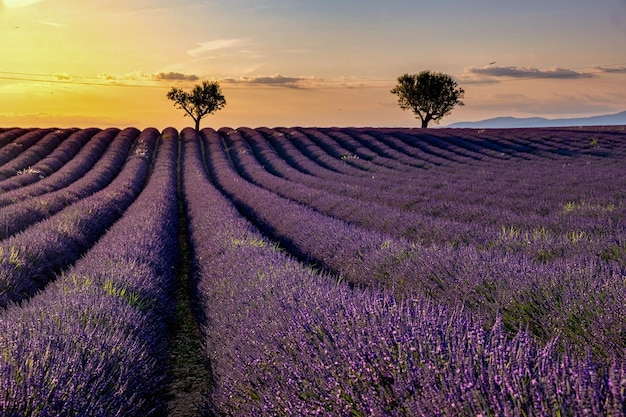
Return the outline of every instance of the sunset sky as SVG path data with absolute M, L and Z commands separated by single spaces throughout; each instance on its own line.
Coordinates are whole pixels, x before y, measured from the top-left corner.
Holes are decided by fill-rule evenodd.
M 374 0 L 89 0 L 0 0 L 0 126 L 43 127 L 92 126 L 181 127 L 194 125 L 165 96 L 172 85 L 187 89 L 204 79 L 220 82 L 227 104 L 225 108 L 203 119 L 202 126 L 222 127 L 297 126 L 419 126 L 413 114 L 401 110 L 391 92 L 399 75 L 430 69 L 452 75 L 465 90 L 465 106 L 457 108 L 441 122 L 441 126 L 459 121 L 472 121 L 501 116 L 562 118 L 622 112 L 626 109 L 626 0 Z

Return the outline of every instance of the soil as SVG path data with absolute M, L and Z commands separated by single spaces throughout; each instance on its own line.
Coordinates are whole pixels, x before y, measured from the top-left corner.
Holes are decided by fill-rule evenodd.
M 177 278 L 178 282 L 176 294 L 177 307 L 176 320 L 170 345 L 170 381 L 166 390 L 166 398 L 168 402 L 167 417 L 191 417 L 203 415 L 202 410 L 206 400 L 205 396 L 214 384 L 214 380 L 210 370 L 210 364 L 204 348 L 203 337 L 194 303 L 196 293 L 191 271 L 192 255 L 190 248 L 186 216 L 182 196 L 181 185 L 179 182 L 179 242 L 181 250 L 180 262 L 177 271 Z

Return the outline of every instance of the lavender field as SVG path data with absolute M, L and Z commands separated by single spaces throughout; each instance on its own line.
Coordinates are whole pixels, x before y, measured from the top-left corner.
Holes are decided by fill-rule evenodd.
M 520 129 L 292 128 L 187 129 L 0 129 L 0 416 L 626 416 L 626 128 L 607 127 Z M 205 380 L 185 384 L 175 369 L 173 347 L 180 328 L 197 326 L 199 349 L 191 353 L 206 370 Z M 171 387 L 200 393 L 181 411 Z M 191 317 L 181 314 L 181 296 L 191 307 Z

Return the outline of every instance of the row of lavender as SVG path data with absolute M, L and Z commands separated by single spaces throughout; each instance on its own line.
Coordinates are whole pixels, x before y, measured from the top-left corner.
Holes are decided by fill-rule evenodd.
M 141 191 L 148 175 L 152 155 L 159 134 L 156 129 L 146 130 L 141 133 L 134 128 L 121 134 L 115 143 L 125 145 L 125 150 L 112 145 L 113 158 L 102 158 L 85 176 L 56 192 L 52 192 L 4 207 L 3 212 L 7 213 L 8 221 L 5 226 L 9 236 L 15 227 L 24 230 L 0 241 L 0 307 L 30 297 L 58 273 L 74 262 L 93 245 L 102 234 L 120 217 Z M 131 145 L 134 149 L 129 153 Z
M 62 274 L 50 278 L 51 282 L 39 293 L 19 305 L 9 305 L 0 315 L 0 414 L 4 416 L 134 416 L 163 415 L 165 404 L 163 387 L 167 377 L 168 330 L 175 313 L 175 267 L 178 255 L 178 210 L 176 172 L 178 149 L 178 132 L 167 128 L 161 136 L 156 129 L 146 129 L 138 136 L 133 152 L 109 187 L 65 209 L 41 223 L 61 224 L 64 213 L 70 212 L 72 219 L 64 218 L 66 226 L 91 223 L 91 229 L 84 231 L 67 230 L 65 235 L 48 243 L 49 257 L 29 259 L 15 270 L 31 269 L 65 253 L 65 248 L 88 236 L 93 244 L 101 233 L 93 227 L 105 228 L 113 222 L 112 217 L 120 217 L 90 251 Z M 98 217 L 78 218 L 82 213 L 100 213 Z M 31 232 L 38 224 L 22 233 L 35 238 L 39 236 Z M 157 157 L 152 164 L 155 147 Z M 33 279 L 37 271 L 29 271 Z
M 94 132 L 85 129 L 76 135 L 81 140 L 90 140 L 77 155 L 59 169 L 41 178 L 35 183 L 3 193 L 0 202 L 0 238 L 6 238 L 54 214 L 69 205 L 91 195 L 109 184 L 122 168 L 139 133 L 137 129 L 127 129 L 121 132 L 115 129 L 109 129 L 92 136 Z M 5 180 L 2 184 L 14 178 L 23 178 L 24 173 Z M 31 168 L 31 172 L 42 173 L 37 168 Z
M 279 237 L 280 245 L 308 262 L 323 258 L 317 254 L 324 252 L 327 269 L 364 277 L 377 269 L 393 267 L 393 262 L 375 252 L 401 254 L 403 242 L 323 215 L 307 207 L 290 202 L 245 181 L 234 170 L 236 154 L 237 144 L 228 140 L 229 129 L 217 132 L 204 128 L 201 152 L 193 130 L 183 131 L 184 159 L 184 188 L 204 314 L 207 350 L 217 382 L 206 410 L 227 415 L 525 415 L 625 415 L 626 366 L 623 357 L 614 354 L 612 361 L 596 361 L 590 353 L 582 354 L 556 350 L 556 338 L 543 345 L 523 330 L 507 335 L 499 318 L 491 327 L 458 304 L 436 302 L 421 289 L 412 287 L 409 297 L 398 299 L 388 292 L 348 287 L 292 258 L 266 236 Z M 264 235 L 250 225 L 248 218 L 262 227 Z M 436 255 L 420 247 L 420 256 Z M 381 277 L 368 276 L 372 284 Z M 408 278 L 413 272 L 403 270 Z
M 621 182 L 620 158 L 578 158 L 560 157 L 561 161 L 543 158 L 536 161 L 528 161 L 534 154 L 500 164 L 498 158 L 489 160 L 489 167 L 478 169 L 476 164 L 458 164 L 452 169 L 412 170 L 413 176 L 399 169 L 392 178 L 358 178 L 365 172 L 328 155 L 319 156 L 323 150 L 300 131 L 287 131 L 294 142 L 282 140 L 275 130 L 265 130 L 261 136 L 257 130 L 241 129 L 224 136 L 231 144 L 231 155 L 240 173 L 251 181 L 285 197 L 313 207 L 326 214 L 395 236 L 427 244 L 473 245 L 477 247 L 517 253 L 522 252 L 531 258 L 544 261 L 556 258 L 576 259 L 589 253 L 613 256 L 612 236 L 602 230 L 614 228 L 625 215 Z M 381 145 L 381 140 L 359 134 L 357 138 L 383 155 L 395 151 Z M 307 136 L 320 136 L 320 132 L 307 129 Z M 383 138 L 378 129 L 377 137 Z M 374 163 L 378 158 L 369 157 Z
M 349 167 L 332 182 L 330 169 L 316 169 L 310 161 L 321 161 L 322 146 L 315 148 L 301 136 L 292 142 L 274 139 L 271 148 L 258 131 L 222 129 L 208 133 L 212 157 L 229 158 L 237 172 L 223 171 L 224 180 L 216 179 L 223 191 L 271 236 L 299 256 L 337 274 L 354 284 L 392 288 L 398 295 L 424 290 L 436 300 L 453 305 L 460 302 L 491 323 L 499 314 L 510 331 L 528 325 L 533 334 L 547 341 L 556 333 L 563 333 L 562 341 L 593 349 L 598 355 L 610 357 L 626 347 L 625 307 L 621 301 L 626 283 L 623 279 L 626 262 L 626 209 L 622 168 L 624 145 L 614 157 L 587 155 L 582 159 L 560 156 L 550 163 L 508 161 L 501 166 L 497 162 L 481 169 L 480 177 L 492 176 L 486 185 L 472 179 L 476 166 L 459 165 L 451 172 L 436 170 L 412 172 L 411 177 L 400 172 L 386 183 L 391 187 L 406 186 L 454 209 L 457 196 L 472 189 L 486 196 L 489 189 L 514 188 L 500 198 L 501 204 L 476 202 L 471 217 L 452 219 L 413 207 L 402 210 L 384 205 L 386 197 L 395 198 L 383 189 L 377 193 L 345 195 L 362 186 L 350 183 Z M 525 214 L 520 210 L 513 213 L 515 202 L 535 198 L 547 211 Z M 454 180 L 445 193 L 431 192 L 439 181 L 445 183 L 447 178 Z M 526 178 L 535 196 L 514 181 Z M 300 129 L 309 136 L 321 136 L 320 131 Z M 326 148 L 338 144 L 326 138 Z M 307 149 L 298 156 L 295 145 Z M 505 222 L 511 218 L 525 220 L 514 223 Z M 264 130 L 270 139 L 276 131 Z M 375 175 L 373 183 L 386 181 Z M 228 178 L 242 175 L 238 182 Z M 396 198 L 415 196 L 396 194 Z M 276 151 L 281 146 L 284 158 Z
M 306 145 L 306 158 L 285 157 L 291 166 L 308 165 L 309 189 L 292 179 L 285 186 L 300 193 L 322 190 L 324 199 L 338 193 L 322 186 L 325 176 L 339 175 L 331 183 L 349 189 L 385 189 L 402 180 L 413 185 L 429 173 L 462 173 L 469 160 L 420 168 L 416 158 L 384 158 L 358 150 L 351 130 L 330 134 L 316 130 L 224 129 L 218 132 L 207 129 L 199 141 L 192 130 L 184 130 L 184 185 L 209 357 L 218 380 L 206 410 L 229 415 L 314 415 L 377 414 L 381 415 L 536 414 L 624 414 L 625 367 L 623 353 L 623 321 L 620 235 L 609 229 L 618 243 L 616 255 L 600 264 L 574 264 L 567 271 L 546 268 L 486 245 L 479 251 L 470 239 L 465 245 L 429 245 L 353 224 L 278 196 L 265 176 L 265 189 L 242 179 L 236 169 L 253 182 L 262 173 L 247 154 L 266 152 L 264 163 L 273 174 L 285 169 L 263 141 L 252 141 L 257 133 L 272 139 L 275 150 Z M 56 276 L 38 277 L 18 299 L 31 296 L 35 288 L 46 288 L 20 307 L 11 304 L 0 316 L 2 350 L 5 392 L 2 415 L 149 415 L 163 408 L 161 393 L 168 333 L 165 326 L 172 316 L 172 272 L 176 251 L 175 130 L 165 130 L 157 161 L 145 191 L 140 194 L 159 133 L 149 128 L 136 138 L 130 158 L 102 195 L 117 196 L 120 189 L 131 189 L 127 199 L 117 198 L 123 216 L 84 258 L 52 284 L 45 284 Z M 600 339 L 595 352 L 572 353 L 568 343 L 557 350 L 559 340 L 546 333 L 542 345 L 524 330 L 515 330 L 511 316 L 529 324 L 557 315 L 545 329 L 569 328 L 559 321 L 572 318 L 570 337 L 592 334 Z M 494 160 L 480 162 L 478 145 L 472 148 L 459 132 L 459 139 L 439 139 L 440 147 L 467 158 L 487 170 L 513 163 L 495 152 L 497 140 L 485 150 Z M 57 248 L 32 257 L 33 262 L 61 269 L 74 262 L 50 260 L 73 245 L 70 232 L 56 237 Z M 21 249 L 12 244 L 4 249 L 8 292 L 24 263 Z M 605 148 L 579 146 L 583 157 L 614 162 L 623 154 L 619 139 Z M 548 139 L 521 161 L 551 159 L 558 164 L 575 162 L 580 156 L 564 161 L 565 152 L 551 152 Z M 61 230 L 56 220 L 82 201 L 10 238 L 38 235 L 31 230 Z M 370 153 L 392 152 L 383 145 L 390 142 L 410 156 L 409 140 L 393 142 L 391 133 L 388 139 L 369 142 Z M 301 259 L 321 265 L 336 276 L 320 274 L 281 251 L 268 235 Z M 391 283 L 396 294 L 335 284 L 337 277 L 372 287 Z M 60 316 L 58 305 L 74 305 L 65 297 L 80 299 L 77 309 Z M 602 296 L 585 306 L 580 297 L 585 291 Z M 587 206 L 572 204 L 569 212 L 588 214 Z M 595 334 L 578 328 L 589 323 L 591 313 Z M 501 315 L 499 309 L 508 298 L 515 303 Z M 302 135 L 302 141 L 286 141 L 283 134 Z M 99 210 L 92 206 L 81 206 L 85 216 Z M 241 217 L 221 191 L 249 218 Z M 483 281 L 471 281 L 474 267 Z M 250 219 L 263 229 L 265 236 L 249 224 Z M 108 371 L 115 377 L 107 384 L 103 377 Z M 31 282 L 38 270 L 26 270 Z M 120 301 L 106 304 L 101 295 Z M 500 237 L 515 236 L 513 227 Z M 620 196 L 615 195 L 616 208 L 621 210 Z M 411 169 L 393 163 L 402 159 Z M 112 204 L 96 198 L 97 206 Z M 82 370 L 70 376 L 71 366 Z M 93 311 L 86 307 L 94 296 Z M 139 315 L 127 316 L 127 307 Z M 65 368 L 63 354 L 71 358 Z M 95 240 L 82 246 L 83 253 Z

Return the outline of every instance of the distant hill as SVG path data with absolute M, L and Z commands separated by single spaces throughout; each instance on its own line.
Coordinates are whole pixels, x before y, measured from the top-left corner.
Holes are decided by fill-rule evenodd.
M 535 127 L 553 127 L 576 126 L 590 126 L 613 125 L 626 125 L 626 111 L 615 114 L 601 115 L 588 117 L 578 118 L 550 119 L 539 117 L 522 118 L 510 117 L 499 117 L 473 122 L 459 122 L 450 124 L 446 127 L 459 128 L 512 128 Z

